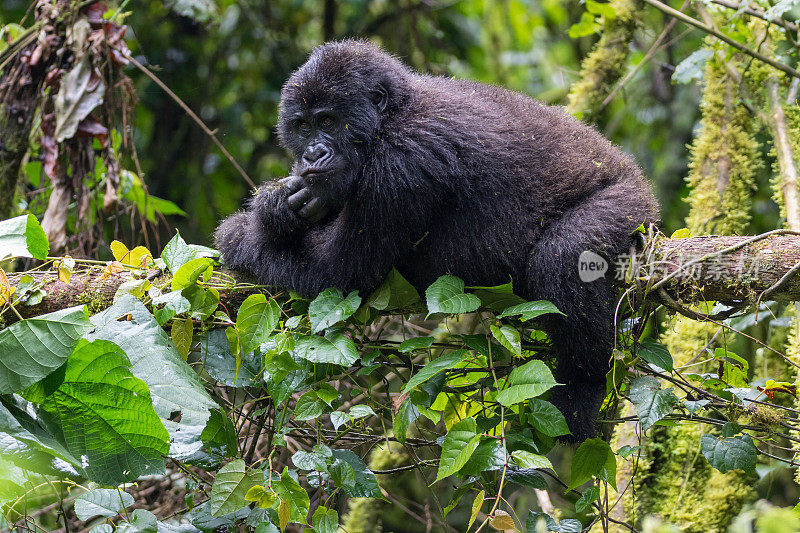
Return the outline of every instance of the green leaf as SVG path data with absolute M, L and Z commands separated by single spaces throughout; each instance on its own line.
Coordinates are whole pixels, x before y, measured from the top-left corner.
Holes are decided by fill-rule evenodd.
M 339 520 L 337 511 L 320 506 L 315 511 L 312 518 L 314 533 L 337 533 L 339 528 Z
M 599 31 L 601 27 L 596 21 L 595 16 L 587 11 L 582 13 L 580 21 L 569 28 L 568 33 L 570 38 L 575 39 L 591 35 Z
M 309 305 L 309 317 L 313 333 L 317 333 L 326 329 L 341 321 L 345 320 L 351 316 L 357 311 L 361 303 L 361 299 L 356 291 L 351 292 L 345 299 L 341 290 L 334 288 L 330 288 L 321 292 Z
M 525 469 L 519 468 L 510 464 L 506 474 L 508 480 L 518 485 L 527 486 L 538 489 L 545 490 L 548 488 L 547 482 L 539 471 L 535 469 Z
M 49 244 L 46 236 L 38 221 L 34 215 L 30 214 L 0 221 L 0 260 L 9 257 L 31 257 L 42 260 L 46 258 L 49 252 Z
M 467 531 L 471 528 L 475 521 L 484 501 L 485 495 L 485 490 L 480 490 L 473 502 L 471 512 L 470 518 L 467 527 Z
M 497 400 L 501 405 L 508 407 L 512 405 L 540 395 L 554 386 L 559 385 L 555 381 L 550 370 L 542 361 L 537 360 L 534 360 L 514 369 L 509 375 L 506 382 L 506 388 L 498 393 Z
M 200 361 L 203 365 L 203 369 L 215 380 L 226 386 L 231 386 L 239 388 L 256 385 L 261 368 L 261 359 L 256 353 L 245 353 L 238 369 L 236 358 L 232 353 L 225 329 L 214 329 L 201 334 L 198 337 L 200 352 Z
M 178 351 L 184 360 L 186 359 L 191 349 L 193 334 L 193 325 L 191 319 L 177 319 L 173 321 L 171 329 L 171 337 Z
M 208 258 L 197 258 L 191 260 L 184 264 L 174 273 L 171 284 L 173 290 L 179 290 L 194 284 L 202 277 L 205 282 L 209 279 L 213 270 L 213 261 Z
M 600 489 L 596 486 L 592 486 L 586 490 L 576 502 L 575 507 L 577 513 L 582 513 L 591 507 L 592 503 L 598 499 L 600 495 Z
M 234 512 L 248 504 L 245 496 L 250 488 L 258 484 L 263 478 L 263 472 L 256 470 L 248 471 L 245 463 L 241 458 L 224 465 L 218 472 L 212 486 L 207 510 L 212 516 L 219 517 Z
M 672 411 L 674 406 L 680 402 L 673 392 L 671 388 L 665 389 L 661 389 L 660 382 L 655 378 L 651 376 L 641 376 L 632 381 L 630 393 L 630 397 L 636 408 L 642 428 L 645 431 Z
M 616 16 L 616 12 L 613 6 L 608 3 L 604 3 L 593 0 L 586 0 L 586 7 L 588 12 L 598 16 L 602 16 L 606 18 L 606 20 L 613 20 Z
M 218 450 L 221 455 L 229 457 L 237 456 L 238 448 L 238 436 L 235 425 L 221 409 L 213 409 L 209 420 L 200 437 L 202 441 L 207 447 Z
M 163 473 L 165 468 L 164 457 L 169 451 L 169 436 L 153 408 L 150 392 L 146 384 L 131 373 L 127 356 L 117 345 L 106 341 L 89 342 L 81 338 L 65 365 L 63 380 L 58 387 L 43 398 L 34 396 L 50 391 L 33 390 L 31 400 L 37 402 L 60 423 L 68 449 L 73 456 L 81 457 L 86 477 L 101 484 L 114 485 L 133 480 L 143 475 Z
M 381 311 L 407 308 L 412 305 L 420 301 L 420 297 L 417 291 L 397 270 L 393 268 L 379 287 L 372 294 L 368 299 L 367 305 Z
M 351 366 L 358 358 L 358 353 L 354 342 L 340 331 L 332 329 L 327 332 L 324 337 L 317 335 L 307 335 L 296 338 L 294 355 L 315 363 L 331 363 L 346 367 Z
M 289 507 L 289 521 L 297 523 L 305 524 L 310 505 L 309 495 L 289 473 L 287 468 L 284 468 L 279 481 L 273 481 L 273 488 L 279 495 L 282 501 L 286 503 Z
M 554 471 L 552 464 L 548 458 L 543 455 L 537 454 L 524 450 L 516 450 L 512 453 L 512 457 L 517 464 L 524 469 L 537 469 Z
M 642 359 L 663 369 L 671 372 L 673 369 L 673 360 L 669 351 L 665 346 L 650 338 L 647 338 L 642 341 L 638 354 Z
M 236 326 L 239 333 L 243 353 L 251 352 L 267 340 L 277 325 L 280 318 L 281 309 L 273 298 L 268 299 L 264 294 L 254 294 L 247 297 L 240 307 L 237 315 Z
M 548 301 L 543 300 L 527 302 L 509 307 L 499 314 L 498 318 L 520 315 L 520 320 L 527 321 L 545 314 L 560 314 L 565 316 L 555 305 Z
M 571 480 L 567 490 L 573 489 L 587 482 L 595 476 L 607 482 L 616 488 L 616 461 L 615 456 L 608 443 L 598 438 L 593 438 L 583 442 L 575 453 L 573 459 L 571 469 Z
M 429 311 L 428 316 L 435 313 L 456 314 L 468 313 L 477 310 L 480 305 L 480 301 L 478 297 L 464 292 L 464 282 L 460 278 L 449 275 L 445 275 L 438 278 L 426 291 L 427 306 Z
M 477 424 L 475 418 L 469 417 L 461 420 L 455 423 L 446 434 L 443 442 L 438 471 L 435 482 L 458 472 L 467 462 L 478 446 L 481 437 L 477 433 Z
M 400 443 L 405 443 L 407 432 L 411 424 L 416 421 L 420 414 L 419 410 L 410 399 L 406 399 L 401 405 L 394 418 L 394 434 Z
M 529 421 L 534 428 L 546 435 L 553 437 L 570 434 L 567 424 L 563 415 L 554 405 L 547 401 L 536 398 L 528 400 L 528 404 L 530 408 Z
M 296 403 L 294 416 L 296 420 L 301 421 L 313 419 L 317 418 L 323 414 L 327 407 L 326 403 L 319 398 L 316 391 L 310 390 L 301 396 Z
M 751 474 L 755 472 L 758 451 L 749 435 L 744 434 L 727 437 L 719 437 L 705 433 L 701 438 L 701 452 L 711 465 L 722 473 L 726 473 L 730 470 L 740 469 Z
M 506 463 L 506 452 L 501 441 L 497 439 L 484 439 L 477 447 L 474 452 L 466 463 L 460 470 L 461 474 L 467 476 L 477 476 L 486 471 L 493 471 L 502 470 Z
M 169 271 L 174 274 L 178 271 L 178 269 L 191 260 L 203 257 L 214 258 L 220 254 L 217 251 L 207 247 L 198 245 L 188 245 L 176 230 L 176 235 L 166 244 L 162 252 L 161 257 L 164 261 Z
M 64 364 L 81 337 L 92 326 L 84 313 L 84 306 L 78 306 L 20 321 L 0 331 L 0 394 L 15 393 L 39 381 Z
M 494 338 L 498 340 L 498 342 L 513 354 L 518 356 L 521 355 L 521 340 L 519 332 L 513 326 L 505 325 L 498 327 L 495 325 L 491 325 L 490 329 Z
M 87 521 L 96 516 L 111 517 L 116 515 L 129 506 L 133 505 L 135 499 L 131 495 L 123 491 L 116 489 L 104 489 L 98 488 L 81 495 L 74 500 L 74 510 L 78 518 L 83 521 Z
M 580 521 L 575 519 L 563 519 L 558 523 L 551 517 L 545 513 L 530 511 L 526 520 L 526 533 L 539 533 L 540 531 L 538 524 L 542 522 L 544 523 L 546 531 L 554 533 L 580 533 L 584 530 Z
M 349 450 L 338 449 L 332 452 L 333 461 L 331 466 L 332 470 L 338 463 L 343 463 L 349 466 L 353 473 L 354 479 L 352 485 L 345 484 L 343 487 L 345 491 L 350 497 L 383 498 L 382 494 L 374 474 L 356 454 Z
M 182 291 L 170 291 L 154 298 L 152 302 L 154 307 L 154 315 L 161 326 L 177 315 L 185 313 L 189 311 L 191 307 L 189 300 L 183 296 Z M 165 305 L 162 309 L 155 308 L 161 305 Z
M 149 511 L 142 509 L 134 509 L 130 522 L 121 522 L 115 531 L 118 533 L 158 533 L 158 521 L 156 516 Z
M 676 66 L 671 78 L 674 83 L 688 83 L 695 79 L 700 79 L 702 76 L 702 70 L 707 60 L 713 56 L 714 52 L 712 49 L 704 47 L 695 51 L 683 60 Z
M 422 337 L 417 337 L 405 340 L 399 344 L 398 350 L 402 353 L 409 353 L 416 350 L 427 349 L 433 344 L 435 340 L 433 336 L 426 336 Z
M 441 356 L 428 363 L 416 374 L 412 377 L 403 389 L 403 393 L 407 393 L 413 389 L 447 369 L 465 360 L 469 355 L 468 350 L 456 350 Z
M 211 409 L 218 407 L 206 391 L 197 373 L 182 358 L 166 333 L 142 303 L 134 298 L 127 296 L 104 311 L 91 317 L 95 329 L 87 335 L 90 340 L 99 339 L 112 341 L 123 349 L 131 362 L 133 375 L 145 382 L 150 389 L 153 406 L 170 434 L 171 446 L 169 450 L 170 457 L 180 460 L 188 460 L 201 451 L 202 443 L 200 436 L 209 418 Z

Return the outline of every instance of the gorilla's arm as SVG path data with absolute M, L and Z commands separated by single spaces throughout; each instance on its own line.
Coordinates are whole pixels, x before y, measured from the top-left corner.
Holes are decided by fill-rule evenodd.
M 291 288 L 304 295 L 312 296 L 329 287 L 337 287 L 344 291 L 359 290 L 363 294 L 375 288 L 398 260 L 411 249 L 413 235 L 420 233 L 432 209 L 435 193 L 430 181 L 423 178 L 424 173 L 418 170 L 399 176 L 369 176 L 340 213 L 326 225 L 311 225 L 296 214 L 287 203 L 295 193 L 288 187 L 258 191 L 245 211 L 232 215 L 222 222 L 215 234 L 215 242 L 227 266 L 235 270 L 250 272 L 263 284 Z

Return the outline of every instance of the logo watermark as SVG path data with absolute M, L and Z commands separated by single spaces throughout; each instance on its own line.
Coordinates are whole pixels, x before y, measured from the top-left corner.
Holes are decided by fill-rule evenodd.
M 586 250 L 580 254 L 578 262 L 578 271 L 581 281 L 588 283 L 604 277 L 608 269 L 608 263 L 603 257 L 592 251 Z

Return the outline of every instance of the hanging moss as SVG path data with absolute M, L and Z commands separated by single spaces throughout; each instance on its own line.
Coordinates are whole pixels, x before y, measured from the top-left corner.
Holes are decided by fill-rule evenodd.
M 351 533 L 382 533 L 381 512 L 386 502 L 380 499 L 368 498 L 351 498 L 348 502 L 348 510 L 342 521 L 342 530 Z M 399 467 L 408 463 L 410 459 L 408 452 L 401 444 L 394 442 L 389 445 L 385 443 L 376 446 L 371 453 L 368 466 L 370 470 L 387 470 Z M 377 476 L 380 486 L 384 487 L 391 479 L 387 476 Z
M 624 73 L 631 39 L 641 17 L 641 3 L 637 0 L 612 0 L 611 5 L 615 12 L 615 18 L 605 21 L 600 39 L 582 63 L 579 81 L 572 85 L 568 98 L 567 111 L 589 122 L 596 120 L 602 102 L 611 91 L 616 83 Z

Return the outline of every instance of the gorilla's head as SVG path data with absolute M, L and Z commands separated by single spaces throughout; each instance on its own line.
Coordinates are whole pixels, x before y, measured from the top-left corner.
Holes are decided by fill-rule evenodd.
M 371 44 L 360 41 L 345 41 L 325 44 L 315 49 L 305 64 L 292 74 L 282 88 L 278 129 L 281 143 L 294 154 L 296 161 L 294 173 L 301 176 L 331 211 L 339 209 L 347 198 L 365 160 L 370 154 L 383 123 L 403 106 L 408 97 L 408 85 L 411 72 L 400 62 Z

